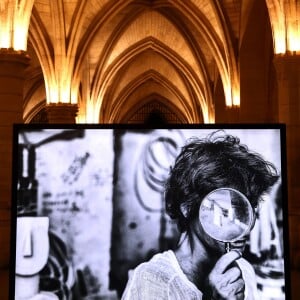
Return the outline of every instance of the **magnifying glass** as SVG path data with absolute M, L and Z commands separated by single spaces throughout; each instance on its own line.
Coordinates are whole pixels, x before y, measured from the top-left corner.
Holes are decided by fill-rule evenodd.
M 241 239 L 250 232 L 254 221 L 254 214 L 253 209 L 249 201 L 244 194 L 232 188 L 219 188 L 209 193 L 201 202 L 199 213 L 199 220 L 205 232 L 214 239 L 225 243 L 225 251 L 229 252 L 231 248 L 231 243 Z

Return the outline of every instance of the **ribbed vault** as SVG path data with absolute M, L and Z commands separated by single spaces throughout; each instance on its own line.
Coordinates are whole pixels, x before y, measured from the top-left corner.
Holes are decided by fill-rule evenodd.
M 122 1 L 95 0 L 91 1 L 45 0 L 35 0 L 29 30 L 29 42 L 28 53 L 34 58 L 28 73 L 33 72 L 28 79 L 24 112 L 24 117 L 27 122 L 48 103 L 77 103 L 79 107 L 78 122 L 120 122 L 121 110 L 132 113 L 144 99 L 151 99 L 150 95 L 158 95 L 162 104 L 174 113 L 180 112 L 182 121 L 207 123 L 215 121 L 215 101 L 214 96 L 216 83 L 221 79 L 225 105 L 230 106 L 239 104 L 240 93 L 238 59 L 238 41 L 247 25 L 246 19 L 254 0 L 243 1 L 235 0 L 218 1 L 214 0 L 196 0 L 184 2 L 179 0 L 141 1 L 126 0 Z

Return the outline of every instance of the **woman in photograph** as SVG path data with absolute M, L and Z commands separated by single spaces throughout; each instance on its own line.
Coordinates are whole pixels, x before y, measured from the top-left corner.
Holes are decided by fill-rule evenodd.
M 241 144 L 239 138 L 229 135 L 221 135 L 218 131 L 203 139 L 195 138 L 191 139 L 182 149 L 176 160 L 166 184 L 165 196 L 166 210 L 170 217 L 176 221 L 181 234 L 176 249 L 157 254 L 149 261 L 141 264 L 132 271 L 130 271 L 128 283 L 122 297 L 123 300 L 178 299 L 256 299 L 257 295 L 255 275 L 253 268 L 242 256 L 249 232 L 253 228 L 255 221 L 255 211 L 260 201 L 262 195 L 268 191 L 278 179 L 279 175 L 272 163 L 266 161 L 258 154 L 248 149 L 246 145 Z M 199 219 L 200 206 L 207 195 L 216 190 L 225 188 L 236 190 L 247 198 L 254 216 L 246 235 L 230 243 L 230 250 L 225 250 L 224 242 L 216 239 L 207 233 Z M 227 213 L 227 219 L 233 217 Z

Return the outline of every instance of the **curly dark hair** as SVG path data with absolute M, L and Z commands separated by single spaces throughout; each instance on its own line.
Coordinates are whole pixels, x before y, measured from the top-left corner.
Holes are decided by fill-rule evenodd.
M 176 219 L 180 232 L 187 231 L 190 220 L 198 216 L 198 212 L 202 199 L 209 193 L 215 189 L 225 187 L 230 187 L 236 189 L 244 194 L 248 199 L 253 207 L 256 207 L 262 194 L 266 192 L 276 182 L 279 177 L 277 169 L 272 163 L 265 161 L 261 155 L 249 150 L 247 146 L 240 143 L 240 139 L 231 135 L 224 135 L 220 136 L 217 131 L 203 139 L 193 138 L 184 146 L 175 161 L 174 167 L 171 168 L 170 175 L 166 183 L 165 195 L 166 207 L 166 211 L 172 219 Z M 185 216 L 182 212 L 182 207 L 186 213 Z

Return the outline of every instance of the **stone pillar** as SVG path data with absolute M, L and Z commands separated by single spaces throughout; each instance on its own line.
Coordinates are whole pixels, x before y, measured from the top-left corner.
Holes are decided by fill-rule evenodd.
M 238 106 L 233 106 L 231 107 L 226 107 L 225 109 L 227 116 L 228 123 L 239 123 L 240 121 L 240 107 Z
M 78 110 L 78 105 L 76 104 L 62 103 L 51 103 L 46 106 L 47 117 L 49 122 L 49 123 L 70 124 L 75 124 L 76 122 L 76 118 L 75 120 Z
M 12 163 L 12 153 L 13 123 L 23 123 L 23 98 L 24 74 L 25 70 L 29 63 L 29 58 L 24 51 L 15 51 L 11 49 L 0 49 L 0 164 L 1 168 L 0 177 L 0 246 L 0 288 L 3 299 L 8 291 L 8 274 L 7 272 L 9 264 L 10 248 L 10 219 L 11 197 Z
M 297 235 L 299 235 L 300 221 L 300 171 L 299 167 L 300 163 L 300 85 L 300 56 L 291 54 L 287 54 L 274 57 L 274 64 L 277 72 L 278 94 L 278 101 L 279 105 L 278 110 L 278 121 L 286 124 L 287 130 L 287 165 L 288 179 L 289 215 L 291 254 L 292 267 L 296 267 L 294 264 L 297 259 L 300 261 L 299 251 L 300 247 L 297 243 Z

